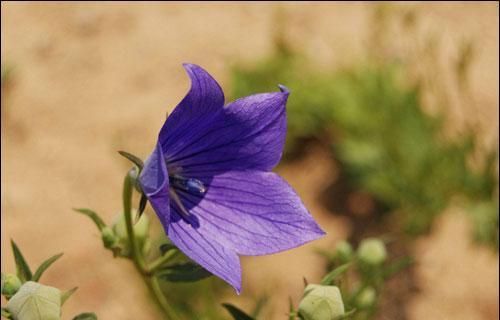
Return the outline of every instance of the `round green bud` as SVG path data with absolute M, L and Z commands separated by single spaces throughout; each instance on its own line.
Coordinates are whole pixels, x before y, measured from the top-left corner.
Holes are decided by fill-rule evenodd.
M 124 214 L 119 214 L 115 219 L 115 221 L 112 227 L 114 232 L 118 238 L 120 244 L 121 250 L 121 255 L 126 256 L 130 255 L 130 245 L 127 232 L 125 218 Z M 143 214 L 139 219 L 133 226 L 134 234 L 141 248 L 144 249 L 144 244 L 148 234 L 149 228 L 149 219 L 147 215 Z M 132 217 L 135 217 L 137 214 L 137 210 L 132 210 Z
M 8 302 L 6 306 L 7 311 L 13 316 L 13 319 L 24 320 L 61 320 L 61 292 L 56 288 L 40 284 L 29 280 L 28 282 L 24 283 L 18 291 Z
M 1 293 L 6 297 L 9 299 L 17 292 L 22 285 L 22 283 L 20 279 L 15 275 L 11 274 L 5 274 L 7 275 L 2 274 L 1 283 Z
M 104 245 L 107 248 L 111 248 L 115 245 L 118 240 L 118 238 L 115 234 L 113 230 L 109 227 L 105 226 L 101 231 L 101 234 Z
M 387 258 L 387 253 L 385 245 L 381 240 L 374 238 L 367 238 L 360 243 L 357 254 L 360 261 L 368 265 L 377 266 L 383 263 Z
M 338 243 L 335 250 L 335 257 L 343 262 L 345 262 L 349 261 L 352 255 L 353 250 L 351 245 L 346 241 L 343 240 L 339 242 Z
M 133 226 L 135 237 L 138 239 L 142 239 L 146 238 L 149 230 L 149 219 L 146 214 L 142 214 L 138 221 Z M 123 213 L 116 216 L 115 221 L 112 227 L 114 232 L 120 240 L 127 240 L 128 238 L 125 219 L 125 215 Z M 132 212 L 132 217 L 135 217 L 137 215 L 137 211 L 134 209 Z
M 377 295 L 376 290 L 372 287 L 368 287 L 364 289 L 363 289 L 356 298 L 356 304 L 359 309 L 365 309 L 369 308 L 373 306 L 376 300 Z
M 302 319 L 307 320 L 332 320 L 345 314 L 344 305 L 340 291 L 337 286 L 328 286 L 313 284 L 309 284 L 305 289 L 303 297 L 299 305 L 299 313 Z

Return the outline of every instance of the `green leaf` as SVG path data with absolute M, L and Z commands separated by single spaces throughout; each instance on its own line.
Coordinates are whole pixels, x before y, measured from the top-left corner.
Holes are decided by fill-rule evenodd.
M 103 220 L 99 217 L 97 213 L 89 209 L 85 208 L 73 208 L 74 211 L 81 213 L 91 218 L 94 222 L 100 231 L 102 231 L 102 230 L 106 225 Z
M 17 275 L 19 278 L 23 283 L 32 279 L 32 273 L 29 267 L 20 250 L 13 240 L 11 238 L 11 244 L 16 264 L 16 267 Z
M 203 268 L 197 264 L 190 262 L 168 266 L 162 269 L 157 273 L 158 277 L 164 280 L 172 282 L 192 282 L 204 279 L 212 275 L 211 273 Z
M 1 309 L 1 316 L 7 319 L 12 319 L 11 316 L 11 315 L 6 309 L 2 308 Z
M 40 278 L 45 271 L 47 269 L 57 260 L 64 254 L 62 253 L 55 255 L 50 258 L 46 260 L 38 267 L 33 276 L 32 280 L 36 282 L 39 281 Z
M 232 316 L 234 320 L 254 320 L 254 318 L 253 318 L 240 309 L 232 305 L 232 304 L 225 303 L 221 305 L 232 315 Z
M 138 157 L 132 154 L 125 151 L 118 151 L 118 153 L 133 163 L 134 163 L 141 171 L 144 165 L 143 161 Z
M 63 305 L 69 298 L 78 288 L 79 287 L 75 287 L 71 289 L 62 293 L 61 296 L 61 305 Z
M 74 317 L 73 320 L 97 320 L 97 317 L 95 313 L 83 313 Z
M 336 278 L 340 276 L 347 271 L 350 265 L 350 263 L 346 263 L 336 268 L 325 276 L 321 281 L 321 284 L 324 285 L 330 285 Z

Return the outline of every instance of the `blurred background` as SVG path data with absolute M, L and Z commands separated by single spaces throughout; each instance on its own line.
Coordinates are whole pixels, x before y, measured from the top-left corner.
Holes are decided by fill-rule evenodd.
M 121 209 L 121 182 L 130 164 L 115 151 L 126 150 L 146 159 L 165 117 L 182 98 L 191 84 L 180 63 L 196 63 L 208 70 L 224 88 L 227 101 L 256 92 L 277 91 L 277 84 L 284 84 L 292 91 L 288 105 L 289 130 L 284 158 L 277 170 L 294 187 L 328 236 L 295 250 L 269 256 L 243 258 L 243 292 L 240 296 L 216 279 L 168 287 L 169 298 L 195 310 L 194 319 L 227 319 L 219 304 L 227 301 L 248 309 L 264 300 L 261 319 L 285 319 L 289 295 L 296 304 L 303 291 L 303 276 L 314 283 L 325 274 L 326 261 L 317 250 L 332 250 L 342 238 L 356 244 L 368 235 L 385 238 L 391 256 L 412 256 L 415 264 L 394 276 L 384 287 L 375 319 L 497 319 L 499 315 L 498 294 L 498 152 L 499 22 L 498 3 L 266 3 L 105 3 L 1 3 L 1 135 L 1 169 L 2 273 L 15 271 L 8 240 L 14 238 L 31 264 L 37 264 L 54 253 L 66 253 L 43 277 L 43 282 L 63 289 L 80 288 L 64 307 L 63 319 L 82 311 L 93 311 L 102 319 L 158 319 L 157 309 L 149 303 L 146 288 L 128 260 L 115 259 L 102 248 L 100 236 L 90 221 L 71 211 L 72 207 L 91 206 L 110 222 Z

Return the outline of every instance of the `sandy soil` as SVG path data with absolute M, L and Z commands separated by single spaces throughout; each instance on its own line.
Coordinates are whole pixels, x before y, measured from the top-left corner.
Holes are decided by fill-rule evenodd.
M 34 265 L 56 252 L 66 252 L 42 281 L 64 289 L 77 285 L 81 287 L 64 308 L 65 320 L 78 312 L 95 311 L 101 319 L 157 319 L 156 310 L 147 303 L 144 289 L 128 262 L 111 259 L 109 252 L 103 250 L 97 233 L 89 221 L 71 211 L 71 207 L 86 206 L 94 208 L 110 221 L 120 208 L 120 192 L 122 177 L 128 165 L 115 151 L 123 148 L 145 158 L 155 143 L 154 138 L 164 119 L 163 115 L 183 97 L 190 84 L 180 64 L 187 61 L 203 65 L 219 80 L 223 88 L 228 88 L 227 70 L 234 61 L 251 61 L 271 52 L 274 5 L 248 4 L 132 4 L 26 4 L 1 2 L 2 64 L 9 63 L 15 67 L 12 81 L 2 98 L 2 197 L 2 272 L 15 270 L 9 250 L 9 238 L 14 238 Z M 422 238 L 416 245 L 419 264 L 416 272 L 421 290 L 408 304 L 409 319 L 498 319 L 498 257 L 469 245 L 467 225 L 455 215 L 445 215 L 430 236 Z M 227 298 L 238 304 L 247 300 L 252 293 L 264 289 L 290 293 L 295 300 L 301 295 L 303 275 L 311 280 L 318 279 L 322 270 L 321 260 L 311 252 L 314 247 L 332 247 L 336 241 L 348 235 L 350 226 L 344 218 L 330 215 L 318 202 L 317 195 L 326 185 L 329 175 L 335 174 L 319 149 L 303 160 L 280 169 L 303 198 L 309 209 L 328 233 L 324 239 L 296 250 L 271 256 L 244 259 L 244 295 Z M 478 120 L 484 130 L 485 141 L 498 141 L 498 3 L 488 4 L 418 5 L 425 30 L 434 29 L 443 33 L 445 57 L 453 57 L 452 42 L 462 37 L 473 38 L 478 49 L 471 80 L 473 95 L 478 109 L 461 109 L 458 113 Z M 320 65 L 341 65 L 361 56 L 368 37 L 369 5 L 291 4 L 286 6 L 290 19 L 288 31 L 292 44 L 304 48 Z M 284 300 L 274 302 L 279 312 L 271 318 L 282 319 L 287 307 Z M 294 174 L 308 171 L 306 176 Z

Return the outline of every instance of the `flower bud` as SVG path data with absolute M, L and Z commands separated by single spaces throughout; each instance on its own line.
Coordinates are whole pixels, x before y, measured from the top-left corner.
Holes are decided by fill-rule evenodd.
M 7 303 L 6 308 L 11 315 L 12 313 L 13 319 L 30 320 L 61 320 L 61 292 L 56 288 L 40 284 L 29 280 L 28 282 L 24 283 L 15 295 Z
M 384 244 L 381 240 L 374 238 L 369 238 L 362 241 L 359 246 L 357 254 L 360 261 L 368 265 L 373 266 L 377 266 L 383 263 L 387 258 L 387 252 Z
M 104 245 L 107 248 L 111 248 L 117 243 L 118 239 L 114 232 L 111 228 L 106 226 L 101 230 L 101 234 Z
M 129 254 L 130 250 L 125 218 L 124 214 L 119 214 L 115 219 L 115 221 L 112 227 L 114 232 L 115 233 L 122 248 L 123 248 L 122 253 L 125 257 Z M 135 236 L 138 242 L 143 246 L 147 237 L 149 229 L 149 219 L 145 213 L 139 219 L 133 226 Z M 132 210 L 132 214 L 133 218 L 137 214 L 136 210 Z
M 356 304 L 359 309 L 365 309 L 369 308 L 373 306 L 376 300 L 377 293 L 373 287 L 368 287 L 364 289 L 363 289 L 356 298 Z
M 309 284 L 305 289 L 303 297 L 299 305 L 299 313 L 302 319 L 307 320 L 331 320 L 341 316 L 345 313 L 342 297 L 339 289 L 335 286 L 328 286 L 313 284 Z
M 353 250 L 351 245 L 346 241 L 340 241 L 337 245 L 335 251 L 335 257 L 341 261 L 342 262 L 348 262 L 350 259 L 352 255 Z
M 22 284 L 22 283 L 19 278 L 15 275 L 11 274 L 5 274 L 7 275 L 2 274 L 1 283 L 1 292 L 3 295 L 9 299 L 18 291 Z

